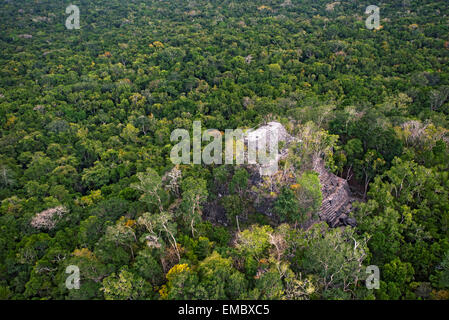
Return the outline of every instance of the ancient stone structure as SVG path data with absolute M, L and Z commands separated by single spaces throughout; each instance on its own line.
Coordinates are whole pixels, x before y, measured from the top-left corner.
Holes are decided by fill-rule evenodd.
M 355 226 L 357 222 L 353 219 L 348 217 L 352 209 L 352 203 L 357 200 L 352 194 L 347 181 L 333 174 L 326 169 L 324 161 L 321 157 L 317 156 L 313 161 L 312 169 L 318 173 L 320 182 L 323 199 L 321 207 L 318 213 L 312 216 L 302 227 L 307 228 L 311 225 L 320 221 L 326 221 L 330 227 L 347 226 Z M 248 142 L 262 136 L 269 137 L 272 132 L 276 132 L 279 142 L 283 141 L 283 146 L 278 149 L 273 161 L 279 161 L 286 158 L 288 154 L 289 146 L 293 141 L 302 142 L 290 135 L 280 123 L 276 122 L 271 122 L 266 125 L 262 126 L 255 130 L 250 131 L 245 137 L 245 145 L 247 146 Z M 254 198 L 254 209 L 258 212 L 263 214 L 274 219 L 273 206 L 276 198 L 260 196 L 257 191 L 248 191 L 250 195 Z M 204 205 L 204 218 L 227 226 L 225 210 L 219 204 L 218 199 L 210 203 Z M 245 165 L 250 173 L 250 185 L 249 190 L 254 186 L 258 187 L 263 183 L 262 174 L 264 169 L 270 165 Z M 224 185 L 221 192 L 218 196 L 220 199 L 227 191 Z M 292 184 L 296 183 L 294 180 L 285 183 Z
M 325 167 L 324 162 L 320 157 L 314 160 L 313 168 L 319 175 L 320 183 L 322 187 L 321 192 L 322 190 L 323 199 L 319 214 L 320 220 L 325 221 L 332 227 L 335 227 L 343 225 L 348 225 L 355 226 L 356 222 L 354 219 L 348 217 L 348 215 L 352 210 L 352 204 L 356 199 L 352 195 L 347 181 L 329 172 Z
M 351 192 L 347 181 L 329 172 L 325 167 L 324 160 L 317 156 L 313 161 L 313 170 L 317 172 L 319 176 L 323 198 L 322 204 L 318 214 L 319 220 L 327 222 L 331 227 L 344 226 L 348 225 L 355 226 L 356 221 L 348 216 L 352 209 L 352 204 L 356 199 Z M 290 135 L 280 123 L 276 122 L 270 122 L 266 125 L 260 127 L 252 133 L 255 138 L 264 134 L 268 137 L 270 132 L 276 132 L 279 142 L 284 142 L 284 147 L 278 150 L 279 153 L 276 162 L 287 157 L 289 144 L 296 139 Z M 267 210 L 266 215 L 272 216 L 271 210 Z M 270 201 L 272 204 L 274 199 L 265 199 Z M 312 223 L 318 219 L 312 218 Z M 262 207 L 269 207 L 266 203 Z M 264 169 L 262 165 L 260 169 Z
M 266 163 L 260 163 L 260 158 L 257 164 L 260 175 L 269 175 L 274 174 L 272 169 L 276 168 L 275 171 L 277 171 L 277 163 L 282 159 L 286 157 L 288 153 L 288 144 L 294 140 L 294 139 L 279 122 L 269 122 L 268 124 L 260 127 L 255 130 L 248 130 L 244 136 L 244 143 L 248 150 L 250 144 L 257 146 L 256 150 L 260 146 L 257 140 L 263 139 L 265 145 L 267 158 Z M 284 147 L 280 149 L 278 148 L 279 142 L 284 142 Z M 245 152 L 245 158 L 248 164 L 248 152 Z
M 352 209 L 352 203 L 357 200 L 352 194 L 347 181 L 329 172 L 325 167 L 324 161 L 321 157 L 316 157 L 313 162 L 313 168 L 319 175 L 323 200 L 318 216 L 319 220 L 327 222 L 329 226 L 333 227 L 350 225 L 355 226 L 357 222 L 353 219 L 348 217 Z M 284 147 L 279 149 L 279 153 L 277 160 L 284 159 L 288 153 L 288 147 L 291 142 L 295 140 L 279 122 L 271 122 L 266 125 L 260 127 L 254 132 L 271 131 L 276 131 L 278 135 L 278 141 L 284 141 Z M 312 217 L 312 223 L 318 221 Z M 268 210 L 268 215 L 271 216 L 271 210 Z

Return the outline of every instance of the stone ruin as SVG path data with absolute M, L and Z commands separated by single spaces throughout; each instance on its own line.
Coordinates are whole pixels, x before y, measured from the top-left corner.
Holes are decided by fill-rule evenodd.
M 347 226 L 355 226 L 356 222 L 354 218 L 349 218 L 349 214 L 352 210 L 352 203 L 359 200 L 352 195 L 348 182 L 344 179 L 328 171 L 325 167 L 324 160 L 320 157 L 315 157 L 313 161 L 313 170 L 318 173 L 321 186 L 321 190 L 323 198 L 322 204 L 318 213 L 318 217 L 312 218 L 309 224 L 319 221 L 326 221 L 330 227 Z M 277 161 L 281 160 L 287 157 L 290 143 L 296 140 L 301 142 L 287 132 L 283 125 L 277 122 L 269 122 L 267 125 L 263 126 L 252 132 L 260 136 L 264 130 L 267 137 L 271 131 L 277 131 L 278 141 L 284 141 L 284 146 L 278 152 Z M 265 214 L 272 216 L 271 210 L 265 210 Z M 257 177 L 255 177 L 252 182 L 257 184 Z M 258 171 L 262 173 L 263 166 L 261 166 Z M 266 203 L 264 207 L 269 206 L 266 201 L 261 201 Z M 267 201 L 273 203 L 275 201 Z M 257 209 L 263 209 L 261 207 Z
M 357 225 L 355 219 L 347 217 L 352 210 L 352 203 L 357 200 L 352 194 L 347 181 L 329 172 L 325 167 L 323 159 L 319 158 L 314 160 L 313 166 L 313 170 L 318 173 L 321 186 L 321 190 L 323 198 L 319 213 L 319 217 L 321 221 L 326 221 L 330 227 L 345 226 L 349 225 L 353 226 Z
M 319 212 L 313 216 L 303 227 L 307 227 L 319 221 L 325 221 L 330 227 L 349 226 L 355 226 L 356 222 L 353 218 L 349 218 L 349 214 L 352 210 L 352 202 L 359 200 L 353 196 L 346 180 L 337 176 L 326 169 L 324 161 L 321 157 L 314 157 L 312 169 L 318 173 L 320 182 L 323 199 Z M 267 138 L 273 131 L 277 133 L 278 141 L 283 143 L 282 148 L 279 148 L 275 157 L 275 161 L 279 161 L 287 157 L 289 150 L 289 145 L 294 141 L 300 141 L 288 133 L 282 124 L 278 122 L 269 122 L 269 123 L 254 130 L 245 135 L 245 145 L 248 146 L 248 141 L 252 139 L 257 139 L 264 134 Z M 276 198 L 271 198 L 259 197 L 256 192 L 251 191 L 252 186 L 259 186 L 263 181 L 263 176 L 264 171 L 269 164 L 261 165 L 255 164 L 246 166 L 250 173 L 249 191 L 253 198 L 257 198 L 254 206 L 257 212 L 262 213 L 269 217 L 273 217 L 273 205 Z M 207 219 L 227 226 L 225 210 L 219 205 L 217 199 L 211 203 L 205 204 L 203 210 L 203 215 Z M 219 193 L 219 198 L 225 194 Z M 222 192 L 227 192 L 222 187 Z M 245 153 L 245 160 L 247 156 Z
M 281 159 L 285 158 L 288 154 L 288 144 L 292 142 L 294 139 L 279 122 L 270 122 L 266 125 L 262 126 L 255 130 L 248 130 L 244 136 L 244 143 L 247 149 L 250 143 L 259 147 L 258 140 L 262 138 L 266 140 L 266 151 L 267 155 L 271 156 L 266 163 L 260 163 L 260 158 L 257 167 L 260 175 L 269 175 L 275 173 L 277 170 L 277 165 Z M 284 142 L 284 146 L 280 151 L 278 148 L 279 142 Z M 245 152 L 246 163 L 249 163 L 248 158 L 248 152 Z M 271 141 L 274 137 L 276 140 Z M 276 170 L 273 172 L 272 168 Z

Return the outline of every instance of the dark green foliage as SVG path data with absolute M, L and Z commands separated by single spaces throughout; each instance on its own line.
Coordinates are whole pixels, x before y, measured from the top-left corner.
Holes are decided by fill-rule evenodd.
M 295 194 L 290 188 L 284 187 L 281 193 L 277 199 L 274 205 L 275 212 L 277 213 L 280 218 L 281 222 L 290 221 L 292 222 L 300 220 L 300 210 L 298 201 L 295 196 Z

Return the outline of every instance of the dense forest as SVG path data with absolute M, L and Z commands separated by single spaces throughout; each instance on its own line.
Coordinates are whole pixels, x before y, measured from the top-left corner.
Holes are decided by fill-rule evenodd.
M 0 3 L 0 218 L 0 299 L 418 299 L 449 299 L 449 7 L 446 0 L 398 0 L 370 2 L 351 0 L 133 0 L 19 1 L 5 0 Z M 253 184 L 251 167 L 243 165 L 172 164 L 170 132 L 178 128 L 190 130 L 197 119 L 205 129 L 251 128 L 277 121 L 302 142 L 289 146 L 289 156 L 280 163 L 280 169 L 288 172 L 289 179 Z M 328 171 L 348 181 L 358 200 L 349 216 L 357 222 L 355 226 L 334 227 L 316 219 L 323 199 L 320 182 L 311 165 L 315 156 L 322 156 Z M 72 3 L 80 8 L 80 29 L 66 29 L 66 8 Z M 380 6 L 380 28 L 369 30 L 365 24 L 368 5 Z M 380 288 L 370 290 L 365 284 L 367 266 L 379 266 Z M 80 288 L 67 288 L 68 266 L 79 267 Z M 259 196 L 271 200 L 273 215 L 263 214 L 255 204 Z M 221 222 L 206 218 L 211 206 L 221 207 L 225 216 Z

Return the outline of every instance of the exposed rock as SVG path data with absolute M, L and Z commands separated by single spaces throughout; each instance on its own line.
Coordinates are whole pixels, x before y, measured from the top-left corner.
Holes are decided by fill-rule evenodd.
M 273 122 L 275 121 L 267 123 L 269 124 L 262 126 L 255 130 L 250 130 L 245 134 L 244 141 L 245 145 L 248 146 L 252 144 L 259 147 L 258 141 L 261 139 L 266 139 L 266 153 L 269 158 L 267 162 L 261 164 L 259 159 L 259 163 L 256 164 L 259 168 L 260 175 L 270 175 L 274 173 L 273 170 L 277 170 L 277 165 L 279 161 L 287 156 L 288 152 L 288 146 L 294 139 L 279 122 Z M 283 142 L 284 146 L 279 151 L 279 142 Z M 248 159 L 248 154 L 246 154 L 244 158 Z M 247 163 L 251 163 L 248 160 Z
M 226 214 L 224 208 L 219 204 L 219 200 L 215 200 L 213 201 L 208 203 L 203 206 L 203 218 L 204 218 L 209 221 L 213 222 L 226 226 L 228 225 L 227 220 Z

